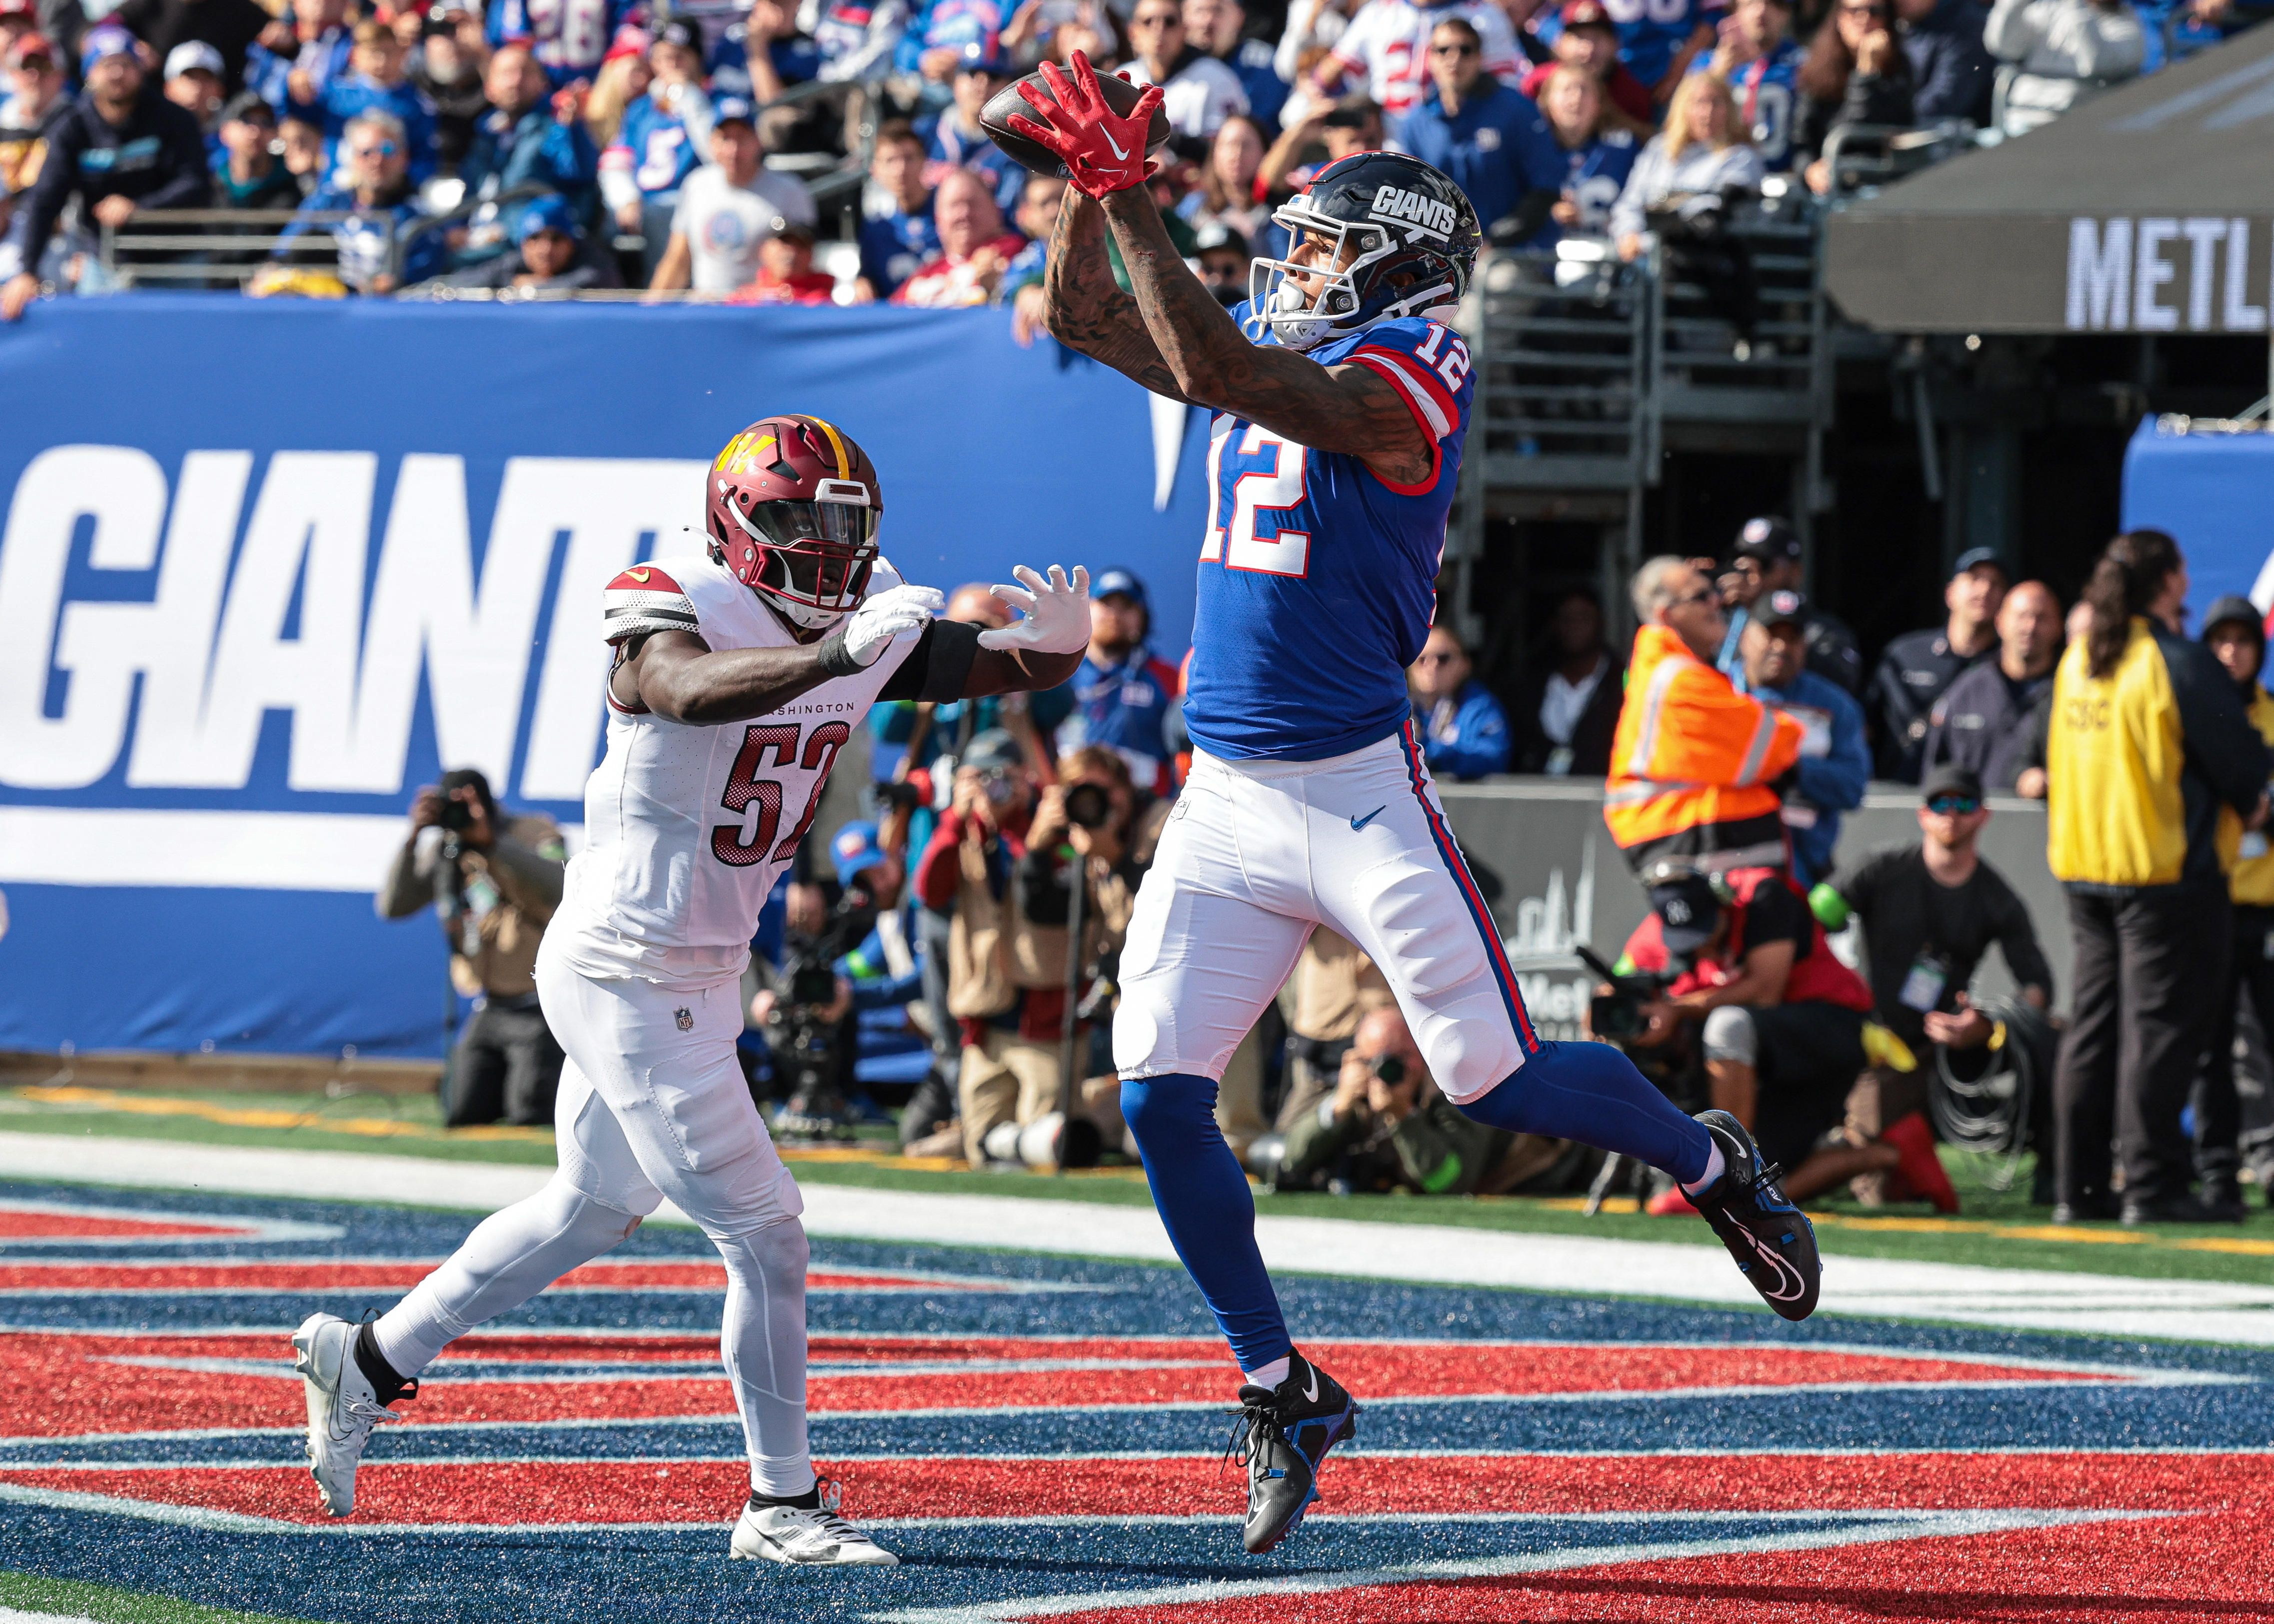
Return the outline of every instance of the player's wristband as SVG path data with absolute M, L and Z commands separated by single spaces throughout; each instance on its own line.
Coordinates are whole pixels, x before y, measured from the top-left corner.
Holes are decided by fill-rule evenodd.
M 824 640 L 816 649 L 817 663 L 825 674 L 832 678 L 859 675 L 868 668 L 850 652 L 845 631 L 841 627 Z

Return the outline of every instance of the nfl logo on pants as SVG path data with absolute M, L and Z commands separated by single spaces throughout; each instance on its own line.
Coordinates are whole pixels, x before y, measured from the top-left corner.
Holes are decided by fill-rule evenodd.
M 674 1012 L 677 1027 L 683 1032 L 691 1030 L 694 1023 L 690 1009 L 681 1006 Z

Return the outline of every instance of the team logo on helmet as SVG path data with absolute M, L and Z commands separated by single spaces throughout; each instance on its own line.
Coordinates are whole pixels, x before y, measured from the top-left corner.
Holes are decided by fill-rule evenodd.
M 706 508 L 712 555 L 785 618 L 805 628 L 824 628 L 856 607 L 866 590 L 877 552 L 875 537 L 884 504 L 874 469 L 860 447 L 830 423 L 808 415 L 783 415 L 750 425 L 731 440 L 714 460 Z
M 1458 186 L 1442 172 L 1407 154 L 1368 151 L 1326 164 L 1306 188 L 1271 215 L 1294 243 L 1286 259 L 1259 256 L 1251 261 L 1249 334 L 1260 339 L 1266 330 L 1284 347 L 1304 351 L 1388 320 L 1416 316 L 1441 317 L 1458 304 L 1482 239 L 1474 209 Z

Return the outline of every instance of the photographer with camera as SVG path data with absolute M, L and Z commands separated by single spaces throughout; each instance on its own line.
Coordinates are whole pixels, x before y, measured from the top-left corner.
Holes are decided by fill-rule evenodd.
M 1392 1004 L 1374 1008 L 1359 1020 L 1333 1094 L 1306 1110 L 1286 1128 L 1284 1152 L 1273 1187 L 1284 1191 L 1326 1186 L 1342 1194 L 1403 1189 L 1423 1194 L 1491 1194 L 1507 1191 L 1556 1164 L 1569 1142 L 1516 1133 L 1474 1121 L 1453 1106 L 1439 1091 L 1401 1012 Z
M 502 815 L 481 771 L 461 768 L 418 792 L 410 809 L 410 832 L 375 896 L 376 910 L 384 920 L 402 919 L 433 905 L 449 949 L 446 1028 L 456 1024 L 458 996 L 476 999 L 475 1010 L 446 1062 L 440 1084 L 447 1126 L 487 1125 L 502 1118 L 514 1125 L 550 1126 L 562 1056 L 539 1007 L 533 976 L 539 941 L 562 895 L 566 848 L 553 820 L 535 812 Z
M 1005 729 L 990 729 L 973 737 L 956 771 L 953 799 L 917 868 L 917 892 L 929 908 L 953 912 L 948 955 L 948 1005 L 960 1029 L 960 1103 L 965 1156 L 972 1164 L 1023 1159 L 1020 1132 L 1061 1113 L 1069 982 L 1088 988 L 1090 968 L 1126 925 L 1133 888 L 1123 871 L 1131 861 L 1126 813 L 1118 812 L 1113 787 L 1080 781 L 1041 791 L 1016 741 Z M 1050 1160 L 1096 1150 L 1096 1124 L 1085 1115 L 1085 1130 L 1071 1133 L 1061 1122 Z M 1076 1057 L 1087 1024 L 1076 996 Z M 1081 913 L 1079 942 L 1073 925 L 1077 906 Z M 1108 1125 L 1118 1139 L 1118 1111 Z
M 1850 1086 L 1864 1068 L 1891 1050 L 1871 1022 L 1871 992 L 1831 951 L 1824 930 L 1785 873 L 1749 868 L 1711 877 L 1679 862 L 1655 864 L 1642 876 L 1653 909 L 1627 942 L 1621 968 L 1669 977 L 1661 995 L 1645 1003 L 1621 1046 L 1690 1073 L 1702 1064 L 1712 1106 L 1737 1116 L 1757 1138 L 1763 1162 L 1789 1169 L 1784 1190 L 1796 1203 L 1862 1173 L 1901 1166 L 1916 1184 L 1927 1180 L 1916 1154 L 1886 1143 L 1817 1149 L 1826 1132 L 1842 1123 Z M 1653 1214 L 1688 1210 L 1676 1187 L 1650 1203 Z
M 849 1137 L 854 1114 L 849 1104 L 869 1017 L 881 1018 L 877 1034 L 906 1028 L 903 1006 L 921 995 L 922 972 L 899 912 L 905 865 L 882 847 L 877 823 L 858 819 L 843 826 L 829 843 L 829 856 L 840 889 L 836 902 L 786 924 L 779 964 L 765 973 L 749 1004 L 752 1022 L 764 1036 L 774 1073 L 776 1092 L 789 1095 L 772 1124 L 777 1136 L 799 1139 Z

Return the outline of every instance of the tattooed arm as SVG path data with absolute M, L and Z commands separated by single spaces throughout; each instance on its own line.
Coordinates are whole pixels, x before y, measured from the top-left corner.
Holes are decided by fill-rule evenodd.
M 1071 185 L 1065 192 L 1046 265 L 1044 282 L 1044 324 L 1051 335 L 1065 345 L 1115 368 L 1156 394 L 1192 403 L 1161 357 L 1135 301 L 1115 282 L 1105 250 L 1106 227 L 1099 204 Z
M 1397 387 L 1365 365 L 1323 366 L 1291 350 L 1251 342 L 1227 312 L 1184 265 L 1144 188 L 1110 192 L 1103 204 L 1134 288 L 1134 304 L 1155 354 L 1172 386 L 1161 391 L 1243 417 L 1307 447 L 1358 455 L 1376 475 L 1395 485 L 1413 485 L 1430 478 L 1436 450 Z

